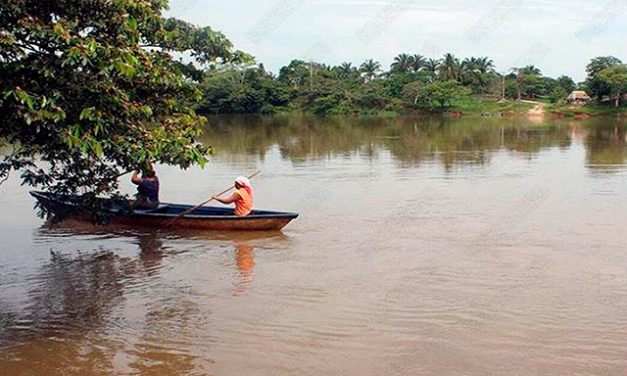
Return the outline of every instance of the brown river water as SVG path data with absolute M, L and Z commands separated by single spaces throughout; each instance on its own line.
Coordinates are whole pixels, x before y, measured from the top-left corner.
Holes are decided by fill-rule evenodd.
M 230 185 L 235 176 L 263 170 L 254 181 L 256 207 L 299 212 L 301 216 L 281 232 L 225 233 L 141 230 L 128 228 L 99 228 L 77 223 L 65 223 L 49 229 L 34 215 L 32 198 L 14 177 L 0 188 L 0 375 L 607 375 L 627 375 L 627 174 L 626 121 L 604 120 L 530 122 L 526 119 L 457 119 L 401 118 L 373 119 L 286 117 L 213 117 L 203 139 L 218 151 L 206 169 L 181 170 L 159 165 L 163 201 L 196 203 Z M 131 194 L 133 187 L 126 181 L 122 189 Z

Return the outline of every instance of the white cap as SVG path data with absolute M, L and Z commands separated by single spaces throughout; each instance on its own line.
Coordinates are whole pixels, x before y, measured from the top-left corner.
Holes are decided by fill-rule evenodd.
M 240 176 L 235 179 L 235 182 L 242 186 L 249 187 L 251 186 L 250 183 L 249 179 L 245 177 L 241 176 Z

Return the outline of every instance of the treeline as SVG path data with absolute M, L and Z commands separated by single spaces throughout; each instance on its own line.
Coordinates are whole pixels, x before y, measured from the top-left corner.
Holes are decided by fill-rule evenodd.
M 612 99 L 617 106 L 627 89 L 627 67 L 618 59 L 612 56 L 595 58 L 587 65 L 587 81 L 577 84 L 566 75 L 555 78 L 547 77 L 536 67 L 532 65 L 512 69 L 504 74 L 496 72 L 493 60 L 486 57 L 472 57 L 461 60 L 451 54 L 447 54 L 441 59 L 429 59 L 419 55 L 399 54 L 386 72 L 378 61 L 368 60 L 358 66 L 348 63 L 332 66 L 320 63 L 294 60 L 280 69 L 277 75 L 266 70 L 263 65 L 233 65 L 214 67 L 205 73 L 200 83 L 204 98 L 197 110 L 202 113 L 271 113 L 296 111 L 327 114 L 379 113 L 383 111 L 405 112 L 418 111 L 445 111 L 460 102 L 480 98 L 497 100 L 543 99 L 555 102 L 565 101 L 568 95 L 575 89 L 585 90 L 600 103 Z

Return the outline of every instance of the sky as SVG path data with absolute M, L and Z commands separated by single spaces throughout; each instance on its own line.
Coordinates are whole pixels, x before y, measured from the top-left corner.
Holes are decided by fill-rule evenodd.
M 268 69 L 275 72 L 295 58 L 335 65 L 344 62 L 352 62 L 354 66 L 370 58 L 380 62 L 386 70 L 398 53 L 418 54 L 436 59 L 449 52 L 461 58 L 473 56 L 487 56 L 493 59 L 499 72 L 509 72 L 511 68 L 532 64 L 540 68 L 544 75 L 554 77 L 565 74 L 578 81 L 585 80 L 585 67 L 592 57 L 613 55 L 627 62 L 627 0 L 329 0 L 170 0 L 170 9 L 165 14 L 202 26 L 208 26 L 223 33 L 240 49 L 251 54 Z

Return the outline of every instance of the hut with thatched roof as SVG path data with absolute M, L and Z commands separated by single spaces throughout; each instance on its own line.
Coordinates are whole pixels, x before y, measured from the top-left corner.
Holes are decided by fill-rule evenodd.
M 567 101 L 569 104 L 584 105 L 591 101 L 592 99 L 585 91 L 575 90 L 577 91 L 573 91 L 567 98 Z

